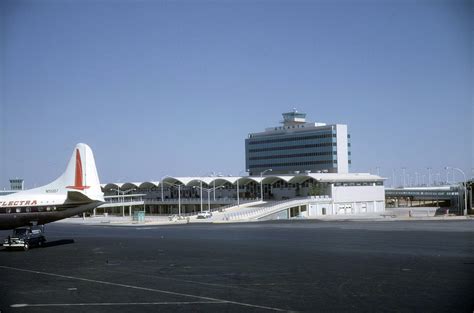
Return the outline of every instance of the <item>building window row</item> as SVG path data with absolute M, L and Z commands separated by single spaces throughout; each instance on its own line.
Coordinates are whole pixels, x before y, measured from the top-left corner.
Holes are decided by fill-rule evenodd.
M 251 145 L 269 143 L 282 142 L 293 141 L 302 140 L 315 139 L 332 138 L 332 137 L 336 138 L 336 134 L 327 133 L 327 134 L 316 135 L 308 136 L 304 136 L 294 137 L 294 136 L 286 138 L 271 139 L 263 140 L 259 140 L 249 141 L 248 144 Z
M 277 163 L 259 164 L 253 165 L 249 165 L 250 170 L 251 169 L 260 168 L 273 168 L 277 167 L 296 166 L 314 165 L 327 164 L 334 164 L 338 162 L 335 160 L 321 160 L 323 161 L 318 161 L 298 162 Z
M 331 155 L 335 155 L 338 153 L 335 151 L 325 151 L 327 152 L 322 152 L 302 153 L 294 154 L 278 155 L 266 156 L 254 157 L 250 157 L 249 160 L 258 160 L 277 159 L 287 158 L 300 157 L 323 156 Z
M 299 145 L 292 146 L 274 147 L 264 148 L 254 149 L 250 149 L 247 151 L 252 152 L 256 152 L 271 151 L 288 150 L 301 149 L 308 148 L 323 147 L 334 146 L 334 148 L 337 144 L 335 143 L 330 142 L 326 143 L 313 144 Z

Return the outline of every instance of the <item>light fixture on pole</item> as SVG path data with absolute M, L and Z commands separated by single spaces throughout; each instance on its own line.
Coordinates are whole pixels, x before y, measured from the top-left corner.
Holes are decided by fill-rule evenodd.
M 463 176 L 464 178 L 464 184 L 463 182 L 464 188 L 464 206 L 463 215 L 466 216 L 467 214 L 467 181 L 465 173 L 460 168 L 452 167 L 446 167 L 446 169 L 450 169 L 459 171 Z M 454 177 L 454 170 L 453 172 L 453 179 Z
M 261 195 L 261 201 L 263 201 L 263 175 L 265 172 L 272 171 L 271 167 L 270 169 L 265 170 L 260 173 L 261 180 L 260 182 L 260 186 L 261 188 L 260 187 Z
M 239 180 L 238 178 L 236 182 L 237 188 L 237 205 L 240 206 L 240 202 L 239 187 Z
M 203 205 L 202 192 L 202 179 L 200 182 L 200 210 L 202 213 L 203 209 Z
M 172 184 L 167 182 L 163 182 L 171 186 L 176 188 L 177 186 L 178 190 L 178 216 L 181 216 L 181 195 L 180 197 L 181 191 L 181 184 Z
M 402 167 L 402 172 L 403 178 L 402 177 L 403 186 L 401 187 L 405 188 L 405 179 L 406 167 Z
M 125 202 L 124 198 L 125 194 L 129 192 L 134 191 L 137 189 L 135 188 L 130 189 L 123 191 L 121 191 L 121 190 L 117 188 L 118 189 L 112 189 L 110 190 L 117 191 L 118 198 L 116 199 L 121 200 L 119 199 L 120 193 L 122 196 L 122 215 L 124 218 L 125 214 L 124 203 Z M 131 212 L 129 212 L 130 214 L 128 215 L 131 215 Z
M 160 180 L 161 190 L 161 200 L 163 203 L 164 199 L 164 195 L 163 184 L 163 179 L 167 177 L 171 177 L 168 175 L 163 176 Z
M 206 188 L 197 186 L 193 186 L 193 188 L 197 188 L 201 190 L 201 195 L 203 190 L 207 192 L 208 196 L 208 209 L 209 213 L 211 211 L 210 206 L 210 194 L 211 192 L 221 188 L 224 188 L 224 186 L 219 186 L 211 188 Z M 202 213 L 202 208 L 201 211 Z
M 431 169 L 432 169 L 431 167 L 427 167 L 428 173 L 428 186 L 431 186 Z

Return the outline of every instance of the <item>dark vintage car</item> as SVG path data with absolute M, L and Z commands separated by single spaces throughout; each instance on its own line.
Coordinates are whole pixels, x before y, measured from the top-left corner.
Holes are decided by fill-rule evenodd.
M 14 248 L 26 250 L 33 246 L 43 246 L 46 240 L 44 236 L 44 227 L 34 226 L 32 227 L 23 227 L 14 229 L 12 235 L 8 236 L 4 241 L 3 246 L 7 249 L 16 249 Z

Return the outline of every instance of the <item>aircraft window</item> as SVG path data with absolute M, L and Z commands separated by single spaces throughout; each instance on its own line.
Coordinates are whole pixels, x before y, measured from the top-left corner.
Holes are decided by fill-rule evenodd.
M 51 211 L 51 207 L 49 205 L 47 208 L 46 206 L 46 211 Z
M 15 212 L 16 210 L 16 213 L 21 213 L 21 208 L 16 208 Z
M 6 213 L 11 213 L 11 209 L 9 208 L 7 208 L 6 211 Z
M 31 208 L 29 207 L 27 207 L 26 210 L 26 212 L 31 212 Z

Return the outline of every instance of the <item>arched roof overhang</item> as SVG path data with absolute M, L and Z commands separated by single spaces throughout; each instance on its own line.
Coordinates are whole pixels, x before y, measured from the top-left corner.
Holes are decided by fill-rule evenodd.
M 227 184 L 225 183 L 236 184 L 237 180 L 239 180 L 239 177 L 217 177 L 216 179 L 215 177 L 211 183 L 215 183 L 216 186 L 221 186 Z
M 289 182 L 289 181 L 291 177 L 285 176 L 267 176 L 263 177 L 263 184 L 273 184 L 278 181 L 281 180 L 286 181 L 284 182 Z
M 332 173 L 306 173 L 308 174 L 286 175 L 270 175 L 261 177 L 257 176 L 245 176 L 241 177 L 235 176 L 229 176 L 211 177 L 207 176 L 203 177 L 176 177 L 168 176 L 162 179 L 164 186 L 174 185 L 178 184 L 186 186 L 199 186 L 201 181 L 209 186 L 214 183 L 217 187 L 223 185 L 226 183 L 244 185 L 251 182 L 260 183 L 262 180 L 264 184 L 272 184 L 280 180 L 290 183 L 301 183 L 311 179 L 321 182 L 334 182 L 357 181 L 383 181 L 384 178 L 366 173 L 348 173 L 344 174 Z M 161 181 L 148 181 L 146 182 L 110 183 L 101 185 L 102 190 L 107 191 L 118 189 L 122 191 L 135 188 L 148 188 L 161 187 Z
M 163 179 L 162 178 L 162 183 L 166 188 L 166 186 L 175 185 L 184 185 L 186 184 L 186 180 L 183 181 L 183 178 L 178 178 L 180 179 L 173 177 L 169 176 Z
M 167 177 L 163 179 L 164 185 L 175 184 L 180 184 L 191 187 L 194 186 L 200 186 L 201 182 L 205 183 L 206 185 L 210 185 L 215 183 L 216 186 L 220 186 L 228 183 L 235 184 L 239 180 L 243 178 L 239 177 Z
M 314 180 L 318 181 L 315 178 L 309 175 L 297 175 L 292 177 L 291 177 L 288 182 L 294 184 L 300 184 L 306 181 L 310 180 Z
M 105 190 L 120 189 L 122 187 L 123 183 L 110 183 L 106 184 L 103 188 Z
M 143 182 L 137 187 L 142 188 L 154 188 L 158 187 L 159 183 L 160 182 L 153 182 L 149 181 L 151 182 Z
M 124 191 L 132 189 L 137 189 L 141 183 L 137 182 L 126 182 L 128 183 L 124 183 L 121 187 L 122 191 Z
M 251 182 L 260 183 L 260 182 L 262 178 L 258 177 L 244 176 L 246 177 L 241 177 L 238 179 L 239 183 L 239 185 L 245 185 L 251 183 Z
M 191 187 L 196 186 L 200 186 L 201 184 L 201 182 L 207 185 L 209 185 L 212 183 L 213 179 L 212 177 L 187 177 L 186 180 L 187 181 L 186 186 L 190 186 Z

